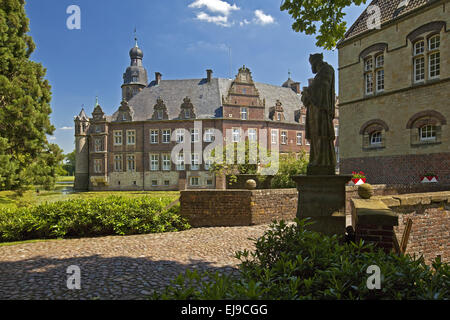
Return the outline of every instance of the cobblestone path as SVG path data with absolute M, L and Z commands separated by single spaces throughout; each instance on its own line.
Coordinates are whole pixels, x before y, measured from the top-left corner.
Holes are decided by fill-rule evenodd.
M 107 237 L 49 241 L 0 247 L 0 299 L 145 299 L 155 290 L 159 290 L 168 285 L 179 274 L 189 269 L 194 270 L 227 273 L 235 272 L 238 261 L 233 255 L 237 251 L 254 248 L 254 241 L 247 239 L 260 237 L 269 226 L 205 228 L 199 228 L 181 232 L 120 237 Z M 72 265 L 80 266 L 81 273 L 81 290 L 67 290 L 67 268 Z

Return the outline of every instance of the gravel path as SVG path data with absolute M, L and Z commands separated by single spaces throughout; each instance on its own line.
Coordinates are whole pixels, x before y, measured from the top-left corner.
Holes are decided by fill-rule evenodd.
M 268 226 L 207 228 L 199 228 L 181 232 L 120 237 L 109 237 L 51 241 L 0 247 L 0 299 L 144 299 L 154 291 L 169 285 L 171 280 L 188 269 L 202 271 L 207 270 L 215 272 L 228 273 L 234 272 L 239 261 L 233 256 L 236 251 L 254 248 L 254 241 L 247 239 L 261 236 Z M 69 290 L 66 285 L 68 277 L 67 268 L 72 265 L 80 266 L 81 273 L 81 290 Z

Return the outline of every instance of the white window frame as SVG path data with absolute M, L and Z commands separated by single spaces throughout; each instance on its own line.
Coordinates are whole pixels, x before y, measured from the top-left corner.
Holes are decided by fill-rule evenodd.
M 239 143 L 241 138 L 241 135 L 240 128 L 232 128 L 232 142 L 237 143 Z
M 185 170 L 185 166 L 184 153 L 180 153 L 177 155 L 176 164 L 176 169 L 179 171 L 183 171 Z
M 159 142 L 159 130 L 157 129 L 150 129 L 150 144 L 158 144 Z
M 123 172 L 123 156 L 121 155 L 114 155 L 114 171 L 117 172 Z
M 436 136 L 437 131 L 436 126 L 430 125 L 425 125 L 419 128 L 419 137 L 420 141 L 435 141 L 437 138 L 437 134 Z M 424 134 L 425 132 L 425 136 L 424 138 Z
M 281 130 L 281 144 L 286 145 L 288 144 L 288 131 L 283 130 L 282 132 Z
M 303 132 L 297 132 L 296 135 L 296 144 L 299 145 L 303 145 Z M 300 139 L 300 144 L 299 141 L 299 137 Z
M 134 155 L 127 155 L 127 172 L 136 172 L 136 156 Z M 131 167 L 130 165 L 131 163 Z
M 171 155 L 169 154 L 162 154 L 162 170 L 165 171 L 171 171 Z
M 200 177 L 196 176 L 194 177 L 190 177 L 189 181 L 190 185 L 191 186 L 195 186 L 193 187 L 200 186 Z M 196 181 L 196 183 L 193 183 L 193 181 Z
M 248 120 L 248 108 L 246 107 L 241 107 L 241 120 Z
M 123 131 L 121 130 L 115 130 L 114 132 L 113 130 L 114 142 L 114 146 L 122 146 L 123 144 Z
M 382 141 L 382 133 L 381 131 L 377 131 L 370 134 L 369 141 L 370 145 L 374 146 L 381 145 Z
M 199 142 L 200 140 L 200 130 L 198 129 L 191 129 L 191 141 L 192 143 Z
M 169 144 L 171 141 L 171 129 L 163 129 L 162 132 L 162 143 Z
M 184 129 L 177 129 L 176 132 L 176 142 L 179 143 L 183 143 L 184 141 L 184 137 L 185 139 L 184 135 L 185 131 Z
M 200 158 L 198 153 L 191 153 L 191 162 L 190 169 L 194 171 L 198 171 L 200 168 L 199 161 L 200 163 Z
M 429 54 L 428 59 L 428 69 L 429 75 L 428 73 L 429 79 L 435 79 L 440 77 L 440 70 L 441 60 L 440 53 L 438 50 L 437 52 L 433 52 Z M 436 73 L 434 74 L 436 75 L 432 75 L 432 72 Z M 432 67 L 434 67 L 434 70 L 432 70 Z M 432 61 L 434 61 L 433 65 L 432 62 Z M 436 57 L 433 59 L 431 58 Z
M 204 142 L 213 142 L 215 138 L 214 134 L 214 130 L 211 128 L 209 128 L 205 130 L 204 137 Z
M 279 144 L 279 130 L 277 129 L 271 129 L 271 143 L 272 145 L 276 145 Z
M 423 56 L 418 56 L 420 57 L 416 57 L 413 62 L 414 64 L 414 82 L 417 83 L 424 82 L 425 80 L 425 57 Z M 420 64 L 420 74 L 418 72 L 419 68 L 418 67 L 418 61 Z M 418 80 L 418 75 L 420 75 L 420 78 Z
M 103 144 L 103 140 L 105 139 L 101 138 L 95 138 L 94 141 L 94 151 L 97 152 L 102 152 L 104 151 Z
M 127 145 L 136 145 L 136 130 L 128 130 L 126 131 L 127 139 Z
M 248 131 L 248 140 L 252 142 L 256 142 L 258 141 L 257 130 L 256 128 L 249 128 Z
M 150 154 L 150 171 L 159 171 L 159 154 Z

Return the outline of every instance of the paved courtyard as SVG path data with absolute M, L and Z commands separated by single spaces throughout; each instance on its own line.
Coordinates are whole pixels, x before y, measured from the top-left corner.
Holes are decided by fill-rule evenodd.
M 199 228 L 181 232 L 120 237 L 110 237 L 49 241 L 0 247 L 0 299 L 145 299 L 155 290 L 159 290 L 167 285 L 179 274 L 189 269 L 194 270 L 227 273 L 235 272 L 238 261 L 233 255 L 237 251 L 254 248 L 254 241 L 247 239 L 261 236 L 268 226 L 205 228 Z M 81 270 L 81 290 L 68 290 L 66 285 L 68 276 L 67 268 L 72 265 L 78 265 Z

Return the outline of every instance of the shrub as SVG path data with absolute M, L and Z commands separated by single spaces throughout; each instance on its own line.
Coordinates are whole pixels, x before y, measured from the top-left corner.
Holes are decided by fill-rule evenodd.
M 272 188 L 296 188 L 296 184 L 292 178 L 297 175 L 306 174 L 307 170 L 308 160 L 305 153 L 303 151 L 298 157 L 294 154 L 280 155 L 278 172 L 272 180 Z
M 449 299 L 450 278 L 449 266 L 436 258 L 431 267 L 426 265 L 422 257 L 417 259 L 406 255 L 399 256 L 393 253 L 388 254 L 372 245 L 361 243 L 345 243 L 342 238 L 325 236 L 305 229 L 305 221 L 298 221 L 294 224 L 288 225 L 282 222 L 273 225 L 256 243 L 256 250 L 252 254 L 247 251 L 237 253 L 236 257 L 241 260 L 239 277 L 229 275 L 188 273 L 179 276 L 173 283 L 174 287 L 168 287 L 161 293 L 154 294 L 153 299 L 281 299 L 285 300 L 292 299 Z M 381 290 L 371 290 L 367 289 L 367 280 L 370 275 L 365 272 L 372 264 L 381 268 Z M 211 281 L 204 281 L 206 276 Z
M 124 235 L 167 232 L 189 229 L 187 222 L 178 215 L 180 205 L 165 209 L 171 202 L 171 198 L 150 198 L 144 197 L 131 199 L 119 197 L 110 197 L 103 199 L 73 200 L 42 204 L 34 207 L 28 208 L 7 209 L 0 213 L 0 241 L 17 241 L 37 239 L 115 235 Z

